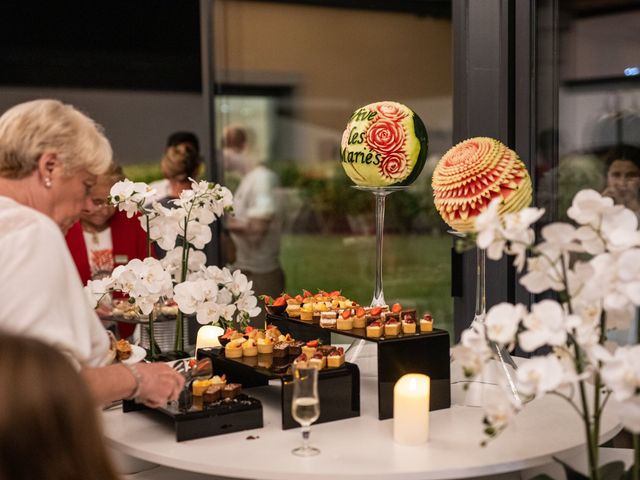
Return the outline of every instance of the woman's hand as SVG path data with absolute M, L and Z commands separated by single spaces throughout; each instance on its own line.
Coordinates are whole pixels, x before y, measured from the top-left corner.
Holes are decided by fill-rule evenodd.
M 185 380 L 182 375 L 164 363 L 138 363 L 135 367 L 139 375 L 139 387 L 137 398 L 139 401 L 152 408 L 164 406 L 170 401 L 178 399 L 180 393 L 184 387 Z

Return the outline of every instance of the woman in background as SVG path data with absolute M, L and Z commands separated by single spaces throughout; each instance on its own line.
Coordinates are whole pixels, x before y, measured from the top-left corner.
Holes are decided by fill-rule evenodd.
M 105 173 L 97 177 L 96 183 L 91 190 L 91 206 L 82 210 L 79 221 L 73 225 L 66 235 L 66 241 L 84 286 L 88 281 L 108 277 L 116 266 L 125 265 L 134 258 L 143 259 L 147 256 L 147 235 L 140 225 L 139 217 L 127 218 L 126 212 L 117 210 L 107 200 L 112 186 L 125 178 L 121 167 L 114 162 Z M 130 337 L 136 325 L 118 322 L 118 333 L 121 338 Z M 97 313 L 111 314 L 108 306 L 100 305 Z
M 179 198 L 181 191 L 191 188 L 191 179 L 195 179 L 198 175 L 202 160 L 197 149 L 192 143 L 186 141 L 168 147 L 160 162 L 160 167 L 162 173 L 169 183 L 167 194 L 164 198 L 160 199 L 160 203 L 167 207 L 171 206 L 170 200 Z
M 607 184 L 602 194 L 611 197 L 616 204 L 624 205 L 640 216 L 640 149 L 630 145 L 619 145 L 610 149 L 605 152 L 603 158 L 606 163 L 607 171 L 606 178 Z
M 0 480 L 113 480 L 117 478 L 106 452 L 97 417 L 96 407 L 86 386 L 67 358 L 55 349 L 37 340 L 0 333 Z

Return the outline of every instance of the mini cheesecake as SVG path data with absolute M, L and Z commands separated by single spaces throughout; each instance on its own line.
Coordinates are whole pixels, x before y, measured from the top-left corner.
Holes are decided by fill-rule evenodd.
M 327 356 L 327 367 L 331 368 L 335 368 L 339 367 L 343 365 L 345 360 L 344 351 L 343 347 L 338 347 L 333 350 Z
M 416 324 L 415 319 L 414 319 L 409 315 L 405 315 L 401 323 L 402 323 L 402 330 L 404 334 L 415 334 L 416 332 Z
M 212 386 L 212 382 L 210 378 L 205 380 L 194 380 L 192 384 L 192 394 L 195 396 L 202 396 L 205 391 L 211 386 Z
M 217 375 L 213 376 L 210 380 L 211 385 L 226 385 L 227 382 L 225 374 L 221 375 L 222 376 Z
M 308 366 L 320 370 L 326 367 L 326 358 L 321 352 L 317 351 L 308 361 Z
M 356 310 L 355 315 L 353 318 L 353 328 L 361 329 L 365 328 L 366 324 L 366 310 L 361 307 Z
M 296 357 L 293 362 L 293 365 L 298 368 L 308 368 L 308 359 L 306 354 L 302 353 Z
M 433 319 L 430 313 L 425 313 L 423 317 L 420 321 L 420 331 L 423 332 L 431 332 L 433 329 Z
M 313 304 L 309 303 L 305 303 L 300 309 L 300 320 L 305 321 L 312 321 L 313 319 Z
M 337 322 L 337 313 L 334 311 L 322 311 L 320 317 L 320 328 L 336 328 Z
M 399 334 L 400 332 L 400 322 L 395 318 L 390 318 L 385 322 L 384 327 L 385 336 L 395 336 Z
M 243 352 L 242 343 L 244 343 L 244 338 L 243 341 L 239 341 L 239 339 L 236 339 L 229 342 L 225 347 L 225 358 L 240 358 L 243 356 Z
M 366 327 L 366 335 L 367 337 L 378 338 L 382 335 L 383 328 L 380 320 L 375 320 Z
M 259 338 L 256 343 L 258 352 L 260 354 L 269 354 L 273 352 L 273 341 L 270 337 L 266 337 L 264 338 Z
M 299 304 L 289 304 L 286 309 L 286 312 L 290 317 L 295 318 L 299 318 L 301 315 L 301 308 Z
M 266 330 L 265 333 L 265 337 L 271 338 L 275 344 L 276 340 L 277 341 L 281 334 L 280 330 L 274 325 L 269 325 Z
M 353 326 L 353 321 L 351 309 L 345 309 L 337 318 L 337 323 L 336 325 L 338 330 L 352 330 Z
M 242 343 L 242 355 L 246 357 L 252 357 L 257 356 L 258 352 L 258 349 L 256 343 L 253 339 L 251 339 L 251 338 Z
M 306 358 L 311 358 L 315 353 L 319 344 L 318 340 L 312 340 L 307 342 L 303 347 L 302 345 L 302 353 L 303 353 L 308 357 Z

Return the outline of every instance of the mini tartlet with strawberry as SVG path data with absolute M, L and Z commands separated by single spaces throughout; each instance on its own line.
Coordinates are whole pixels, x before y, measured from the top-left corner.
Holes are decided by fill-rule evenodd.
M 353 318 L 351 309 L 344 309 L 337 318 L 336 329 L 341 330 L 348 331 L 353 329 Z

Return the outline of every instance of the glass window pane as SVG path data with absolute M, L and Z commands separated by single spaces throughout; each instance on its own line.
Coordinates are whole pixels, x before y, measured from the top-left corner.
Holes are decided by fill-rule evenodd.
M 353 189 L 340 164 L 340 139 L 350 115 L 359 107 L 375 101 L 394 100 L 405 104 L 417 112 L 428 128 L 430 143 L 428 162 L 421 176 L 410 189 L 387 196 L 383 272 L 385 298 L 388 303 L 400 302 L 405 308 L 417 308 L 418 313 L 432 312 L 440 328 L 452 329 L 452 301 L 450 293 L 450 259 L 451 239 L 433 206 L 430 175 L 438 159 L 452 144 L 452 79 L 451 20 L 447 17 L 395 12 L 305 5 L 291 3 L 218 0 L 214 9 L 214 31 L 216 83 L 216 134 L 224 160 L 224 182 L 235 190 L 260 163 L 276 175 L 281 232 L 279 260 L 285 275 L 285 290 L 292 295 L 304 290 L 342 290 L 343 294 L 366 306 L 372 301 L 375 272 L 375 223 L 373 195 Z M 244 243 L 236 234 L 236 265 L 250 271 L 265 270 L 274 266 L 266 253 L 257 263 L 246 254 L 260 249 L 259 243 Z M 247 139 L 234 154 L 224 140 L 233 127 L 241 127 Z

